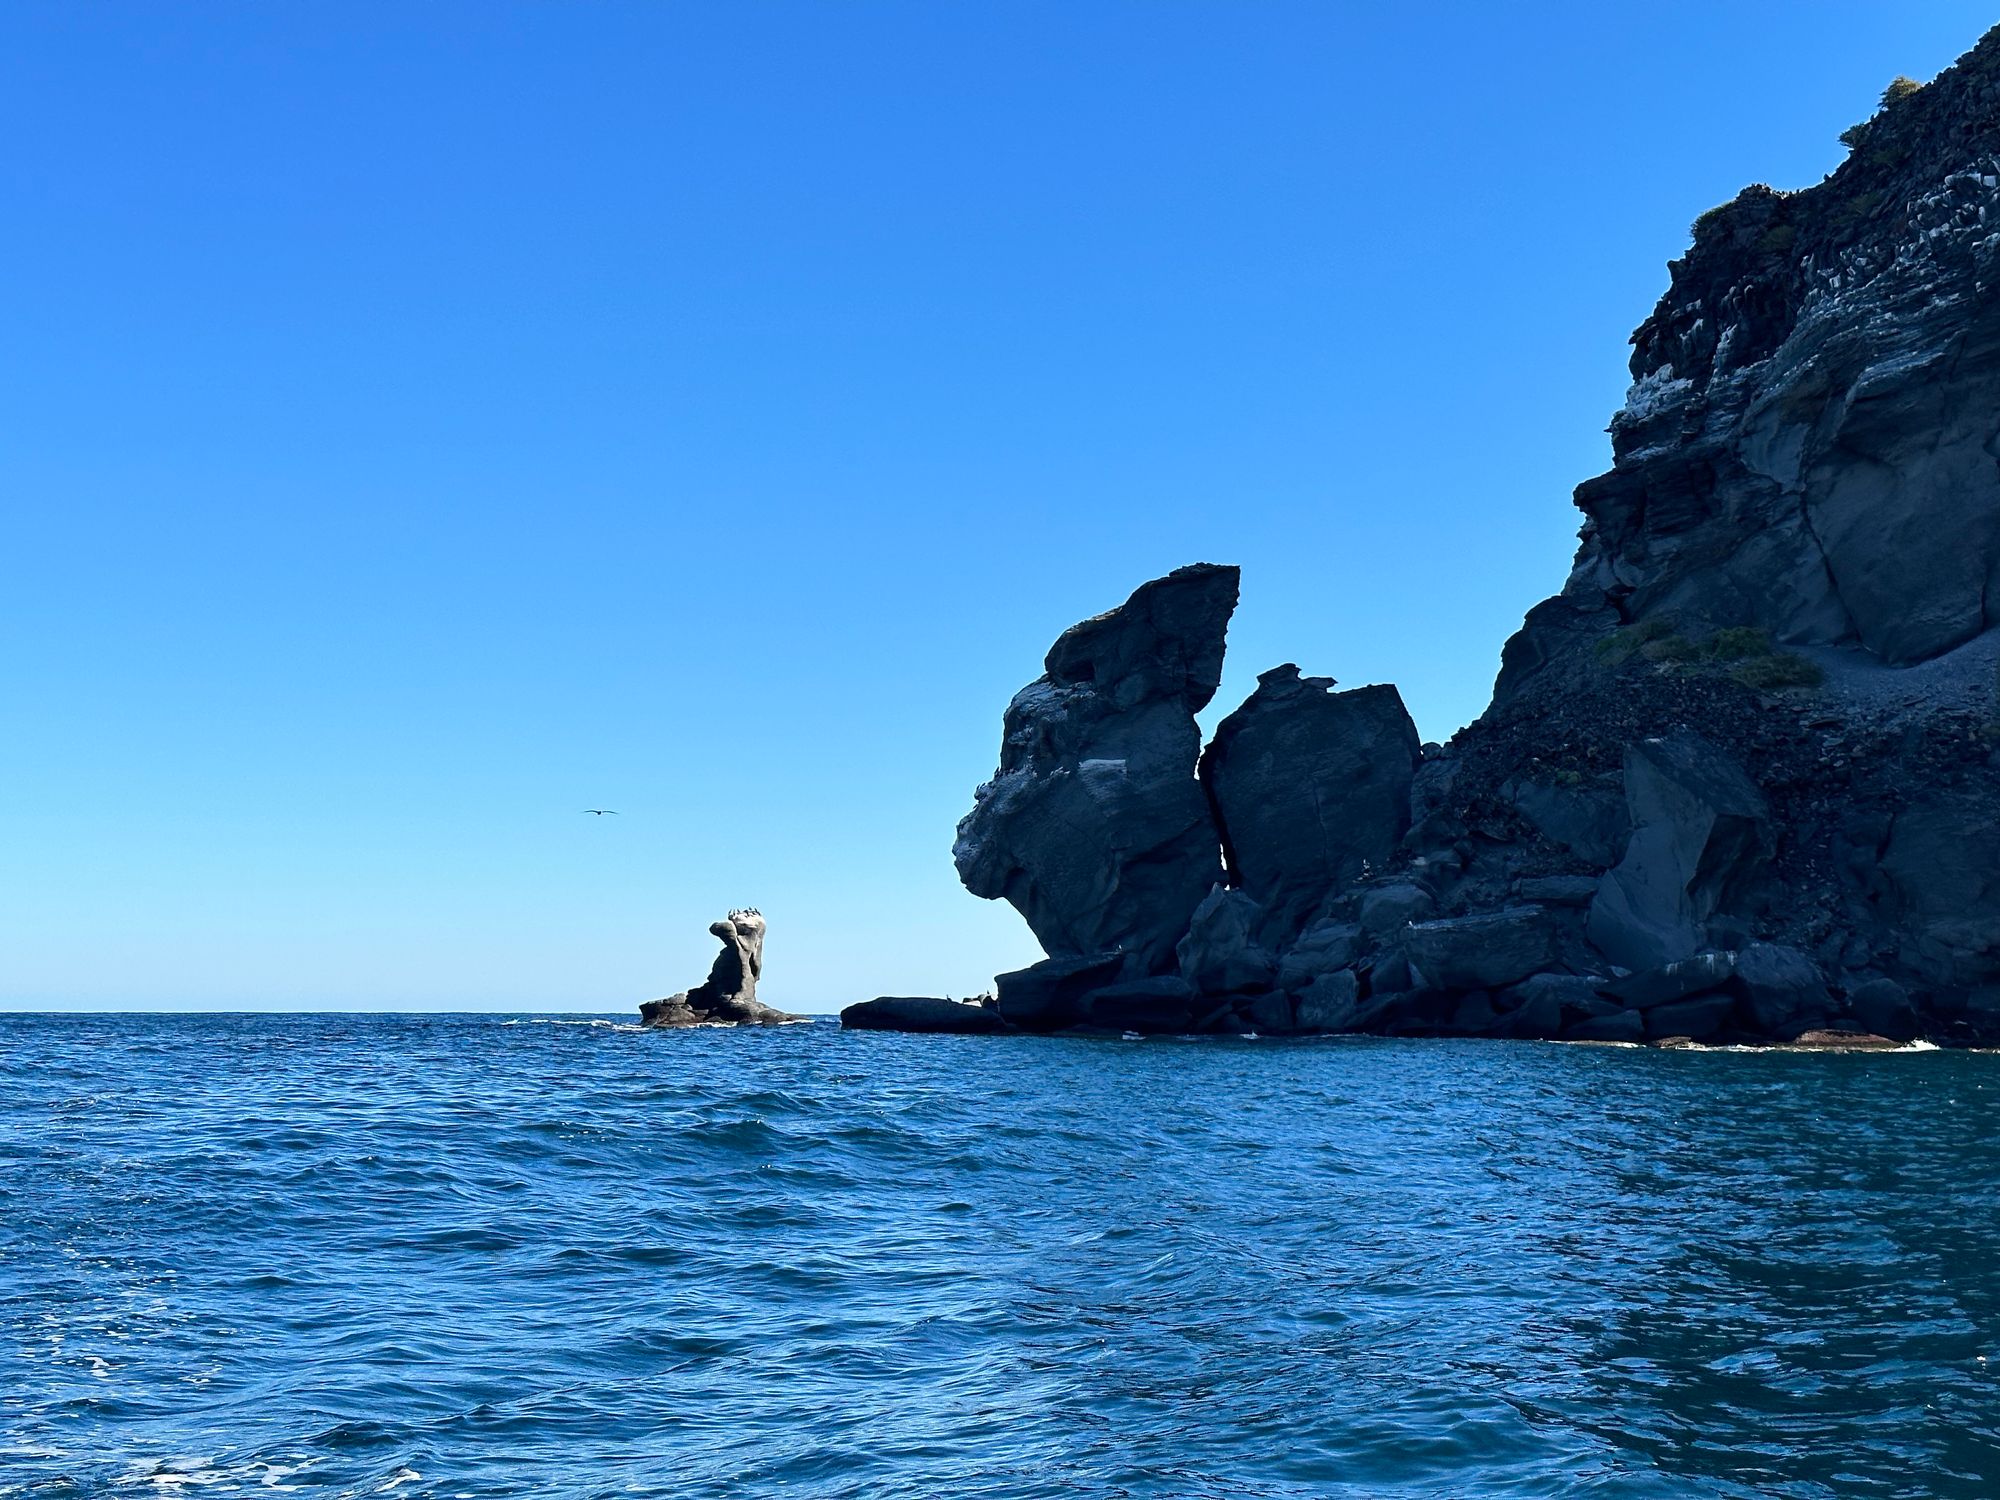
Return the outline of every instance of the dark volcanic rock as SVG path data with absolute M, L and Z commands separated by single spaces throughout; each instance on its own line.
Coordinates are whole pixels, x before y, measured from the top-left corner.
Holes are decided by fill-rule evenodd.
M 1360 956 L 1364 935 L 1358 925 L 1326 919 L 1307 928 L 1283 955 L 1278 968 L 1278 987 L 1292 994 L 1299 994 L 1320 977 L 1351 968 Z
M 1448 990 L 1467 990 L 1508 985 L 1525 978 L 1550 963 L 1553 957 L 1552 928 L 1546 912 L 1541 907 L 1523 906 L 1486 914 L 1411 924 L 1403 936 L 1410 963 L 1430 986 Z
M 1585 520 L 1570 577 L 1505 646 L 1491 706 L 1447 745 L 1419 746 L 1392 688 L 1339 693 L 1289 667 L 1267 674 L 1196 765 L 1195 713 L 1214 691 L 1237 580 L 1233 569 L 1184 569 L 1066 635 L 1009 711 L 1000 771 L 960 829 L 959 870 L 973 891 L 1014 901 L 1059 963 L 1003 982 L 1027 1025 L 1091 1026 L 1093 988 L 1146 1024 L 1175 1025 L 1181 992 L 1129 989 L 1181 966 L 1193 1028 L 1743 1041 L 1826 1032 L 2000 1043 L 2000 403 L 2000 28 L 1930 85 L 1896 91 L 1876 117 L 1846 135 L 1854 153 L 1825 183 L 1790 194 L 1759 186 L 1700 218 L 1664 298 L 1633 338 L 1632 389 L 1612 425 L 1612 469 L 1575 492 Z
M 1238 569 L 1200 563 L 1141 586 L 1124 605 L 1066 631 L 1047 655 L 1045 675 L 1017 695 L 1006 712 L 1000 767 L 960 825 L 953 855 L 962 881 L 977 896 L 1006 899 L 1020 911 L 1047 952 L 1059 958 L 1123 950 L 1147 971 L 1165 970 L 1196 906 L 1222 878 L 1217 830 L 1195 773 L 1201 743 L 1194 715 L 1211 700 L 1220 679 L 1226 628 L 1238 595 Z
M 1270 989 L 1276 981 L 1278 966 L 1275 955 L 1255 938 L 1265 917 L 1262 907 L 1242 891 L 1227 891 L 1217 886 L 1194 911 L 1187 934 L 1178 945 L 1180 975 L 1195 991 L 1207 995 L 1225 995 Z
M 1052 958 L 1024 969 L 996 976 L 996 1009 L 1007 1023 L 1025 1030 L 1050 1031 L 1091 1024 L 1086 1002 L 1093 991 L 1116 983 L 1125 976 L 1127 961 L 1123 954 L 1116 953 L 1074 957 Z
M 2000 620 L 1988 583 L 2000 562 L 2000 472 L 1993 459 L 2000 412 L 2000 306 L 1990 294 L 2000 257 L 1988 220 L 2000 181 L 2000 39 L 1991 33 L 1957 65 L 1855 131 L 1853 155 L 1824 183 L 1790 194 L 1757 185 L 1697 221 L 1692 249 L 1672 265 L 1673 285 L 1634 337 L 1632 393 L 1612 424 L 1614 469 L 1577 491 L 1589 523 L 1560 607 L 1532 613 L 1501 682 L 1503 695 L 1573 658 L 1579 618 L 1586 647 L 1608 610 L 1624 622 L 1669 618 L 1683 634 L 1729 626 L 1759 626 L 1781 641 L 1861 645 L 1889 662 L 1913 662 L 1940 654 Z
M 1907 992 L 1902 985 L 1884 977 L 1864 981 L 1849 991 L 1846 1000 L 1847 1011 L 1862 1031 L 1906 1042 L 1917 1036 L 1918 1024 L 1914 1007 Z
M 1264 906 L 1277 931 L 1292 932 L 1322 902 L 1327 892 L 1387 863 L 1410 825 L 1412 781 L 1420 755 L 1421 740 L 1394 686 L 1368 686 L 1336 694 L 1332 678 L 1300 676 L 1297 666 L 1288 663 L 1262 674 L 1252 695 L 1220 723 L 1200 762 L 1200 776 L 1215 808 L 1230 880 Z
M 2000 804 L 1988 788 L 1930 792 L 1895 816 L 1881 862 L 1905 931 L 1901 955 L 1912 970 L 1943 984 L 1975 983 L 1992 975 L 2000 964 Z
M 1624 792 L 1617 787 L 1559 785 L 1515 777 L 1500 792 L 1524 820 L 1547 839 L 1601 868 L 1616 863 L 1630 837 L 1632 822 Z
M 844 1007 L 839 1017 L 843 1028 L 948 1034 L 989 1034 L 1013 1030 L 994 1007 L 936 997 L 881 997 Z
M 1707 952 L 1671 962 L 1657 968 L 1598 983 L 1599 992 L 1632 1009 L 1643 1010 L 1679 1001 L 1700 993 L 1719 990 L 1735 975 L 1736 955 L 1729 952 Z
M 1785 1039 L 1826 1025 L 1834 1009 L 1824 976 L 1813 959 L 1793 947 L 1755 942 L 1741 950 L 1736 956 L 1730 988 L 1739 998 L 1739 1020 L 1752 1035 Z
M 766 922 L 756 911 L 732 911 L 725 919 L 712 923 L 709 930 L 724 943 L 706 981 L 693 989 L 640 1005 L 643 1024 L 661 1028 L 711 1024 L 770 1025 L 802 1020 L 762 1004 L 755 994 L 761 971 Z
M 1084 1004 L 1088 1023 L 1107 1030 L 1171 1034 L 1192 1030 L 1197 1017 L 1198 998 L 1193 987 L 1177 976 L 1168 975 L 1117 983 L 1092 991 Z
M 1698 735 L 1683 733 L 1636 743 L 1625 751 L 1625 784 L 1634 830 L 1622 860 L 1604 879 L 1590 909 L 1588 930 L 1591 941 L 1615 962 L 1631 967 L 1655 965 L 1691 955 L 1703 944 L 1705 922 L 1743 890 L 1764 851 L 1769 810 L 1763 796 L 1732 758 Z
M 1358 978 L 1350 969 L 1325 972 L 1316 977 L 1299 992 L 1296 999 L 1296 1021 L 1300 1029 L 1310 1031 L 1341 1031 L 1353 1026 L 1358 1017 L 1360 1003 Z

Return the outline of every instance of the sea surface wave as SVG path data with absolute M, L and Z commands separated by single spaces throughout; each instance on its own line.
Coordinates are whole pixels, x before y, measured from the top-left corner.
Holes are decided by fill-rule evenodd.
M 846 1034 L 833 1025 L 655 1034 L 611 1019 L 438 1016 L 12 1016 L 0 1016 L 0 1498 L 207 1495 L 594 1497 L 1922 1497 L 2000 1494 L 2000 1058 L 1939 1051 L 1885 1055 L 1694 1053 L 1457 1041 L 1107 1041 Z

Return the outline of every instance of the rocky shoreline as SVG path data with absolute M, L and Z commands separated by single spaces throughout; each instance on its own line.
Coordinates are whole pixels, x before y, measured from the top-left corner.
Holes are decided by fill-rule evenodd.
M 848 1009 L 843 1025 L 920 1031 L 1449 1035 L 1664 1044 L 1989 1045 L 2000 1040 L 2000 256 L 2000 29 L 1929 85 L 1895 87 L 1826 182 L 1793 194 L 1757 187 L 1702 217 L 1659 305 L 1634 336 L 1632 394 L 1612 424 L 1614 467 L 1575 493 L 1585 519 L 1571 576 L 1506 645 L 1491 707 L 1447 745 L 1422 745 L 1393 686 L 1351 688 L 1279 665 L 1203 746 L 1195 716 L 1215 695 L 1238 570 L 1201 563 L 1141 586 L 1123 605 L 1066 631 L 1006 713 L 999 767 L 960 826 L 954 860 L 968 890 L 1019 909 L 1049 958 L 999 978 L 988 1006 L 893 996 Z

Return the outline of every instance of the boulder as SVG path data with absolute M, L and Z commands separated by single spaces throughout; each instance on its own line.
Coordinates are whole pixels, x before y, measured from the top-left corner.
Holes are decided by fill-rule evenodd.
M 1521 981 L 1502 990 L 1498 998 L 1503 1010 L 1531 1006 L 1542 1007 L 1553 1003 L 1559 1015 L 1569 1020 L 1610 1013 L 1622 1008 L 1618 1003 L 1606 1000 L 1600 995 L 1598 986 L 1604 981 L 1590 977 L 1563 973 L 1544 972 L 1533 974 Z
M 1276 981 L 1278 966 L 1274 954 L 1256 939 L 1265 915 L 1260 905 L 1245 893 L 1215 887 L 1193 912 L 1187 934 L 1177 947 L 1180 976 L 1200 995 L 1226 995 L 1270 989 Z
M 1738 1015 L 1745 1029 L 1755 1036 L 1782 1040 L 1825 1025 L 1832 1013 L 1831 999 L 1824 977 L 1812 958 L 1793 947 L 1755 942 L 1737 953 L 1728 987 L 1739 999 Z
M 1326 919 L 1307 928 L 1283 955 L 1278 966 L 1278 987 L 1291 994 L 1299 995 L 1319 977 L 1351 968 L 1360 955 L 1363 936 L 1359 925 Z
M 1526 903 L 1563 907 L 1587 907 L 1594 898 L 1601 879 L 1596 875 L 1561 875 L 1520 879 L 1515 883 L 1514 894 Z
M 1658 1006 L 1642 1013 L 1647 1039 L 1659 1041 L 1680 1038 L 1696 1041 L 1709 1039 L 1721 1031 L 1730 1019 L 1735 1005 L 1735 999 L 1727 994 L 1710 994 Z
M 1359 982 L 1352 970 L 1340 970 L 1320 974 L 1298 994 L 1296 1002 L 1296 1023 L 1302 1031 L 1337 1032 L 1349 1029 L 1356 1023 L 1359 1006 Z
M 1085 1001 L 1094 992 L 1124 979 L 1128 960 L 1120 953 L 1048 959 L 1024 969 L 996 976 L 996 1009 L 1007 1023 L 1025 1030 L 1052 1031 L 1091 1023 Z
M 955 1034 L 992 1034 L 1014 1030 L 994 1007 L 936 997 L 880 997 L 848 1006 L 839 1013 L 842 1028 L 904 1032 Z
M 1093 991 L 1084 1000 L 1084 1013 L 1090 1023 L 1107 1029 L 1152 1034 L 1181 1034 L 1195 1029 L 1197 997 L 1191 985 L 1177 976 L 1160 976 L 1116 983 Z
M 1428 917 L 1435 908 L 1435 899 L 1428 890 L 1412 882 L 1393 882 L 1372 887 L 1362 892 L 1357 903 L 1358 923 L 1365 933 L 1378 938 L 1396 934 L 1408 924 Z
M 1421 749 L 1421 740 L 1394 686 L 1378 685 L 1335 693 L 1333 678 L 1301 676 L 1296 665 L 1286 664 L 1261 674 L 1252 696 L 1221 721 L 1200 760 L 1200 777 L 1215 809 L 1230 881 L 1264 906 L 1276 932 L 1293 933 L 1329 892 L 1380 866 L 1393 855 L 1410 824 L 1411 788 Z
M 1902 985 L 1887 977 L 1874 977 L 1854 986 L 1847 994 L 1846 1011 L 1863 1031 L 1906 1042 L 1917 1035 L 1917 1018 L 1910 996 Z
M 1411 965 L 1428 985 L 1445 990 L 1467 990 L 1510 985 L 1547 966 L 1553 957 L 1553 930 L 1544 908 L 1523 905 L 1485 914 L 1416 923 L 1406 929 L 1402 938 Z
M 1146 973 L 1167 970 L 1194 909 L 1222 878 L 1219 837 L 1207 798 L 1195 777 L 1201 737 L 1194 715 L 1210 701 L 1219 683 L 1226 629 L 1238 597 L 1238 569 L 1199 563 L 1143 585 L 1121 607 L 1072 627 L 1051 647 L 1042 677 L 1018 693 L 1006 712 L 999 768 L 959 826 L 953 857 L 961 880 L 973 894 L 1014 904 L 1049 954 L 1063 958 L 1123 951 Z
M 1736 954 L 1728 952 L 1707 952 L 1660 966 L 1599 983 L 1598 991 L 1631 1009 L 1644 1010 L 1680 1001 L 1694 995 L 1721 989 L 1735 973 Z
M 1444 1028 L 1449 1034 L 1470 1036 L 1486 1034 L 1495 1027 L 1498 1017 L 1492 994 L 1485 990 L 1474 990 L 1458 995 Z
M 1938 985 L 1974 985 L 2000 978 L 2000 836 L 2000 794 L 1968 786 L 1925 794 L 1894 817 L 1880 864 L 1893 892 L 1892 904 L 1906 934 L 1902 955 L 1911 969 Z
M 1560 1035 L 1563 1040 L 1577 1041 L 1637 1043 L 1646 1039 L 1645 1017 L 1638 1011 L 1624 1010 L 1574 1021 L 1565 1026 Z
M 1815 1030 L 1803 1033 L 1792 1040 L 1791 1045 L 1804 1050 L 1825 1051 L 1874 1051 L 1897 1050 L 1907 1043 L 1886 1036 L 1861 1032 L 1826 1030 Z
M 1235 1008 L 1247 1030 L 1261 1034 L 1276 1035 L 1288 1034 L 1299 1029 L 1292 1001 L 1280 992 L 1267 991 L 1238 999 Z
M 1768 837 L 1769 809 L 1764 797 L 1733 758 L 1700 736 L 1684 731 L 1671 736 L 1643 740 L 1626 747 L 1625 786 L 1634 829 L 1621 862 L 1606 875 L 1589 910 L 1587 930 L 1591 942 L 1616 964 L 1636 969 L 1653 967 L 1694 954 L 1703 945 L 1705 921 L 1741 895 L 1759 869 Z
M 1595 785 L 1565 785 L 1516 777 L 1501 785 L 1500 794 L 1526 822 L 1549 840 L 1597 867 L 1609 866 L 1618 859 L 1630 835 L 1632 823 L 1624 794 L 1615 788 Z
M 649 1027 L 666 1028 L 700 1025 L 772 1025 L 804 1020 L 764 1005 L 757 998 L 756 989 L 761 973 L 766 921 L 755 909 L 735 910 L 708 928 L 723 944 L 707 979 L 699 986 L 664 999 L 645 1002 L 639 1007 L 643 1024 Z

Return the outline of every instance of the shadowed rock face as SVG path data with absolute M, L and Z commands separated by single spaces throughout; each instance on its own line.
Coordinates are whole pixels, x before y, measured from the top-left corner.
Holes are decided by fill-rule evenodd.
M 643 1024 L 660 1028 L 712 1024 L 767 1025 L 802 1020 L 764 1005 L 756 998 L 756 986 L 761 974 L 766 923 L 760 914 L 742 910 L 710 925 L 710 931 L 724 943 L 705 982 L 691 990 L 640 1005 Z
M 1769 807 L 1763 795 L 1733 759 L 1700 736 L 1685 732 L 1668 737 L 1642 740 L 1625 750 L 1624 779 L 1634 829 L 1621 862 L 1604 877 L 1591 904 L 1587 930 L 1596 947 L 1618 964 L 1640 969 L 1690 957 L 1707 943 L 1706 923 L 1753 877 L 1769 839 Z
M 1230 881 L 1264 907 L 1274 930 L 1290 936 L 1331 891 L 1390 861 L 1411 822 L 1411 782 L 1420 757 L 1420 738 L 1395 687 L 1381 684 L 1334 694 L 1332 678 L 1300 676 L 1297 666 L 1288 663 L 1261 675 L 1255 693 L 1220 723 L 1200 762 L 1201 778 L 1216 810 Z
M 1193 909 L 1222 877 L 1215 827 L 1195 774 L 1201 739 L 1193 716 L 1210 701 L 1219 683 L 1227 624 L 1237 602 L 1239 573 L 1235 567 L 1199 563 L 1142 586 L 1120 607 L 1070 628 L 1047 654 L 1044 675 L 1017 695 L 1006 712 L 1000 767 L 959 826 L 954 856 L 961 879 L 974 895 L 1006 899 L 1019 910 L 1048 954 L 1060 958 L 1122 951 L 1138 972 L 1167 969 Z
M 1509 645 L 1497 696 L 1505 700 L 1550 666 L 1573 661 L 1574 647 L 1619 624 L 1664 619 L 1689 636 L 1727 626 L 1761 626 L 1782 642 L 1857 646 L 1898 665 L 1934 658 L 2000 622 L 2000 378 L 2000 237 L 2000 36 L 1991 34 L 1935 82 L 1888 106 L 1861 130 L 1850 157 L 1825 183 L 1789 194 L 1758 185 L 1702 217 L 1658 307 L 1633 336 L 1632 392 L 1612 424 L 1614 468 L 1579 488 L 1575 501 L 1588 518 L 1568 583 Z
M 1492 705 L 1447 745 L 1421 747 L 1393 687 L 1331 693 L 1332 682 L 1280 667 L 1219 728 L 1194 784 L 1196 713 L 1216 690 L 1236 571 L 1186 568 L 1066 634 L 1008 712 L 1001 768 L 960 828 L 957 863 L 969 889 L 1019 906 L 1052 958 L 999 980 L 997 1010 L 1020 1030 L 1362 1031 L 1628 1042 L 1777 1041 L 1818 1034 L 2000 1041 L 2000 421 L 2000 28 L 1953 68 L 1850 133 L 1854 154 L 1825 184 L 1792 194 L 1756 187 L 1702 218 L 1660 304 L 1635 335 L 1630 398 L 1612 423 L 1613 469 L 1576 491 L 1586 522 L 1569 580 L 1506 645 Z

